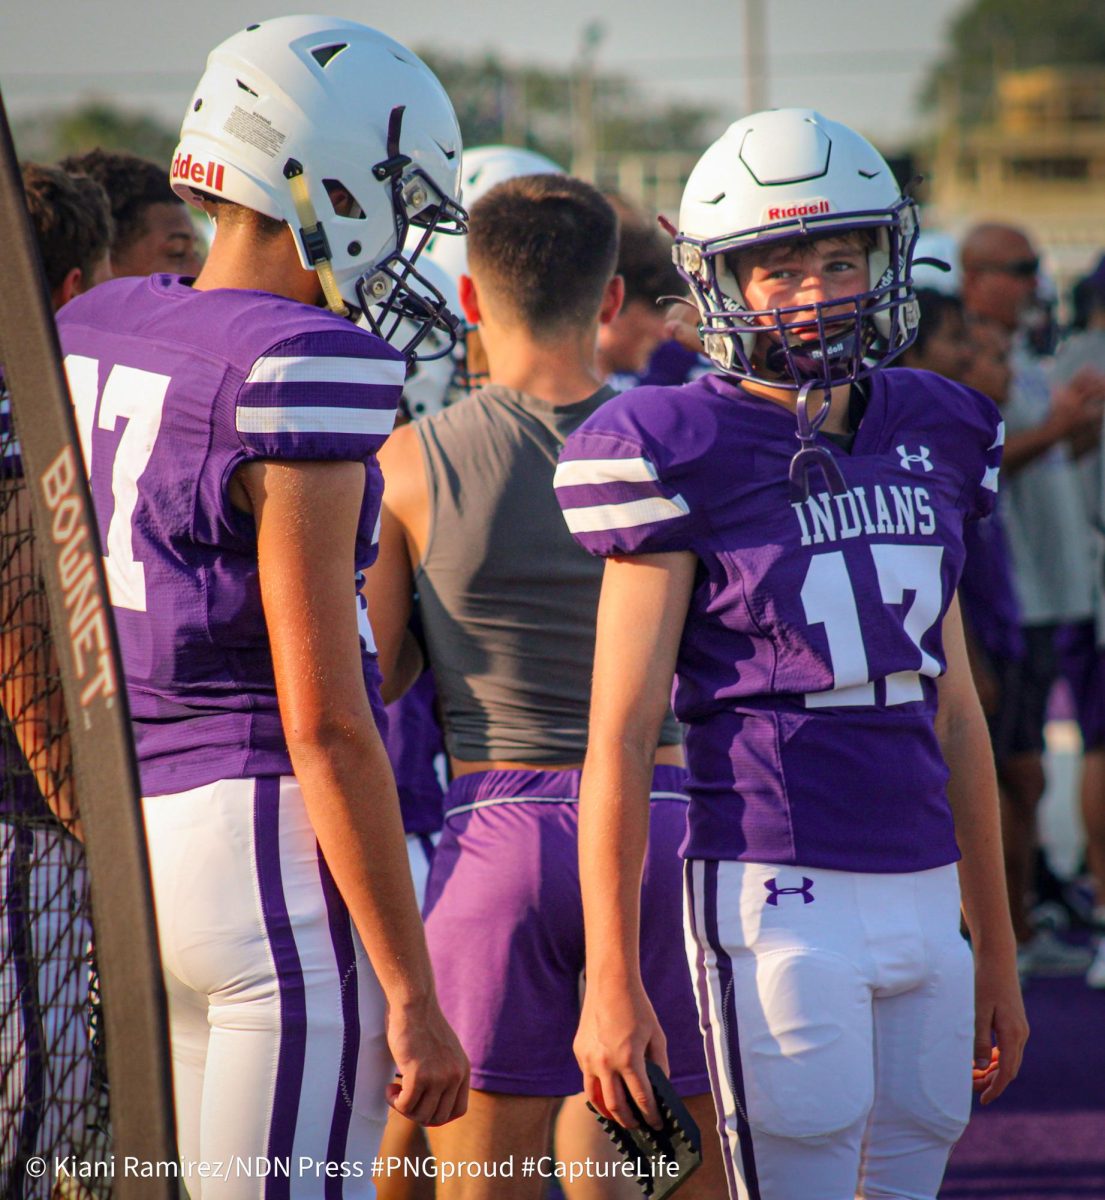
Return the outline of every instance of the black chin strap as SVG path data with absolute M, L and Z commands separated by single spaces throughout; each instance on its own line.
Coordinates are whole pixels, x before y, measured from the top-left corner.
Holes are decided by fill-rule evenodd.
M 412 161 L 409 156 L 400 153 L 399 147 L 405 106 L 399 105 L 392 108 L 389 116 L 386 149 L 388 157 L 372 167 L 376 179 L 381 181 L 398 176 Z
M 810 488 L 809 476 L 813 469 L 820 468 L 831 492 L 835 495 L 848 490 L 842 474 L 830 450 L 816 443 L 816 434 L 829 415 L 831 404 L 831 392 L 812 380 L 802 385 L 797 397 L 796 410 L 798 428 L 796 434 L 801 447 L 790 462 L 789 475 L 793 502 L 801 502 L 809 498 Z M 811 416 L 808 409 L 809 394 L 815 386 L 824 393 L 820 407 Z

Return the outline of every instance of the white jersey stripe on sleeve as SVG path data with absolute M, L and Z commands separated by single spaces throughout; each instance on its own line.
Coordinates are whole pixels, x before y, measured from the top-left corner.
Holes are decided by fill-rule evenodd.
M 239 433 L 248 434 L 314 433 L 374 436 L 386 436 L 391 432 L 396 414 L 394 410 L 335 407 L 269 407 L 240 405 L 236 409 L 236 428 Z
M 998 487 L 999 469 L 995 467 L 986 468 L 982 481 L 982 487 L 994 492 L 998 492 Z
M 571 533 L 591 533 L 619 529 L 628 529 L 670 520 L 689 513 L 689 507 L 679 494 L 670 499 L 663 497 L 651 497 L 623 503 L 564 509 L 565 520 Z
M 402 387 L 405 381 L 406 363 L 402 360 L 328 356 L 272 356 L 257 359 L 244 384 L 340 384 L 377 385 Z
M 1004 446 L 1005 442 L 1005 423 L 1002 419 L 998 424 L 994 441 L 988 450 L 993 450 Z
M 656 481 L 658 477 L 655 466 L 646 457 L 632 458 L 582 459 L 563 461 L 557 466 L 554 477 L 554 488 L 580 485 L 599 485 L 621 482 L 645 482 Z

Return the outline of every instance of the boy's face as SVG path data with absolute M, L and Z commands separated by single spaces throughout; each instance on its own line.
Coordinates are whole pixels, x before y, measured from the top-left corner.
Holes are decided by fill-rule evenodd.
M 783 242 L 763 249 L 741 252 L 735 262 L 737 281 L 746 305 L 751 310 L 798 309 L 785 317 L 793 339 L 803 341 L 817 339 L 817 305 L 824 305 L 822 312 L 827 321 L 828 331 L 832 332 L 833 300 L 853 297 L 869 290 L 867 248 L 862 236 L 844 235 L 797 242 Z M 854 315 L 854 304 L 840 304 L 839 317 L 850 320 Z M 775 325 L 772 317 L 764 316 L 758 319 L 765 325 Z M 810 324 L 802 325 L 807 312 Z
M 199 241 L 187 207 L 184 203 L 159 202 L 149 205 L 145 210 L 143 232 L 127 246 L 113 254 L 112 264 L 115 277 L 161 273 L 195 276 L 202 265 Z
M 970 371 L 976 352 L 963 317 L 957 311 L 945 310 L 936 329 L 931 333 L 925 343 L 923 352 L 918 358 L 917 365 L 955 381 L 963 381 Z

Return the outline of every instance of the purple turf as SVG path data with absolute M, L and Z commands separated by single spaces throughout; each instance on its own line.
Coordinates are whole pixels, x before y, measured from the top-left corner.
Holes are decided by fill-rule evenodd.
M 1021 1074 L 1005 1095 L 985 1110 L 976 1105 L 970 1125 L 953 1154 L 940 1194 L 941 1200 L 1097 1200 L 1105 1199 L 1105 992 L 1092 991 L 1078 978 L 1063 980 L 1033 980 L 1026 993 L 1026 1006 L 1032 1031 Z

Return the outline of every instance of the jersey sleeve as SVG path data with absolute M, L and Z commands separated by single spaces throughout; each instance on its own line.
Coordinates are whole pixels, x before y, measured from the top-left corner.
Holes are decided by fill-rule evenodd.
M 363 460 L 377 452 L 392 430 L 405 379 L 406 363 L 400 354 L 378 338 L 352 327 L 306 332 L 280 342 L 255 359 L 236 396 L 234 418 L 237 434 L 244 448 L 258 457 L 281 459 Z
M 694 516 L 677 472 L 672 470 L 657 446 L 643 432 L 624 427 L 616 430 L 604 427 L 605 406 L 566 440 L 554 478 L 556 494 L 570 533 L 581 547 L 596 556 L 631 555 L 692 549 Z
M 994 511 L 999 485 L 999 475 L 1005 439 L 1005 425 L 995 404 L 987 397 L 970 389 L 966 389 L 970 403 L 964 407 L 970 434 L 968 445 L 974 453 L 968 454 L 964 490 L 965 507 L 969 517 L 985 517 Z
M 11 401 L 9 393 L 5 390 L 2 378 L 0 378 L 0 479 L 9 481 L 21 478 L 23 474 L 20 445 L 15 433 L 11 409 Z

